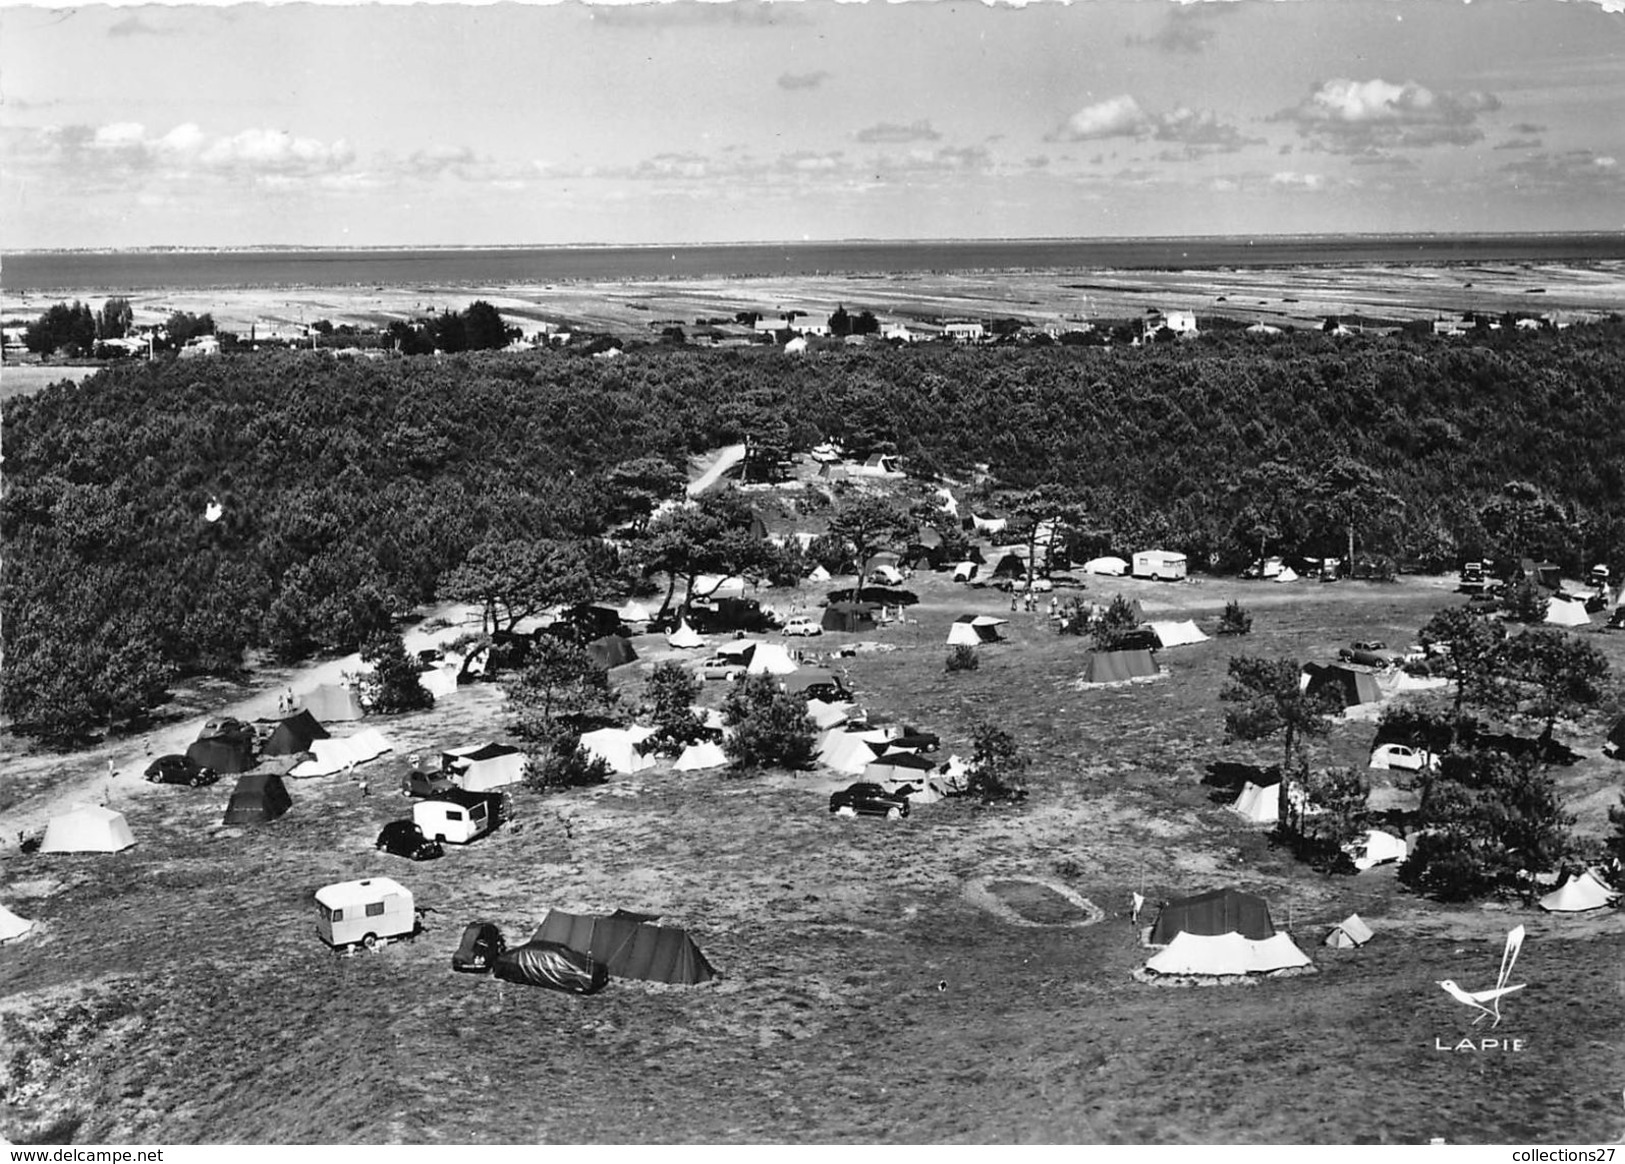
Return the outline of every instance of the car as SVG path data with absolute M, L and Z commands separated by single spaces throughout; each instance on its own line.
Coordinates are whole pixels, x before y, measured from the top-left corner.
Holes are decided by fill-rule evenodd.
M 894 819 L 909 816 L 910 806 L 905 795 L 888 792 L 878 784 L 859 782 L 830 795 L 830 811 L 835 814 L 845 809 L 856 815 L 880 816 Z
M 1381 651 L 1386 649 L 1386 645 L 1385 641 L 1379 640 L 1360 640 L 1352 643 L 1353 649 L 1364 651 Z
M 167 784 L 180 784 L 199 787 L 215 783 L 221 778 L 214 769 L 198 764 L 185 755 L 171 754 L 158 757 L 146 769 L 144 775 L 148 782 Z
M 400 788 L 401 792 L 409 797 L 420 798 L 435 797 L 458 787 L 450 774 L 442 772 L 427 772 L 414 770 L 402 777 Z
M 698 671 L 701 677 L 706 680 L 721 679 L 730 681 L 747 672 L 748 662 L 739 659 L 719 656 L 701 662 L 698 666 Z
M 496 924 L 488 922 L 473 922 L 466 927 L 459 947 L 451 959 L 452 968 L 457 972 L 482 973 L 490 971 L 496 960 L 507 948 L 504 939 Z
M 822 635 L 822 627 L 818 621 L 804 617 L 796 617 L 787 622 L 782 629 L 782 634 L 789 636 L 809 637 Z
M 416 861 L 435 859 L 444 855 L 443 847 L 439 843 L 424 836 L 418 825 L 410 820 L 398 820 L 386 824 L 375 843 L 377 849 Z
M 1430 752 L 1407 745 L 1391 743 L 1380 745 L 1373 750 L 1369 763 L 1371 768 L 1417 771 L 1425 769 L 1436 770 L 1439 764 L 1438 758 Z

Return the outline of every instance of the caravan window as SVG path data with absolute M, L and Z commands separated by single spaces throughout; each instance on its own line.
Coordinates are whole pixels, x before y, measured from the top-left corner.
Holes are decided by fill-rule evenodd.
M 371 917 L 382 916 L 385 912 L 385 903 L 381 902 L 367 903 L 365 907 L 365 913 L 367 917 Z
M 332 909 L 321 903 L 317 903 L 324 919 L 329 923 L 343 920 L 343 909 Z
M 464 815 L 461 811 L 453 809 L 448 809 L 445 813 L 445 818 L 449 821 L 460 821 L 464 819 Z
M 473 806 L 470 811 L 470 819 L 476 821 L 484 818 L 486 814 L 486 807 L 482 804 Z

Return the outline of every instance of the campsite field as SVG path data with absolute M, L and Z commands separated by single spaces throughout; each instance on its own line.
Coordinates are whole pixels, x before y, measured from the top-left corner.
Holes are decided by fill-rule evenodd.
M 826 772 L 746 778 L 656 768 L 589 790 L 546 796 L 518 791 L 515 824 L 421 866 L 375 853 L 373 837 L 409 803 L 392 789 L 410 754 L 502 736 L 501 695 L 491 686 L 466 687 L 428 712 L 379 720 L 396 751 L 370 766 L 372 796 L 341 776 L 291 781 L 292 812 L 250 831 L 219 828 L 230 781 L 203 791 L 115 779 L 110 803 L 125 812 L 140 843 L 113 857 L 47 857 L 0 850 L 6 905 L 43 923 L 43 934 L 0 948 L 1 1133 L 16 1142 L 982 1142 L 1241 1143 L 1614 1141 L 1625 1123 L 1625 913 L 1561 917 L 1501 904 L 1451 909 L 1403 893 L 1389 868 L 1332 878 L 1298 865 L 1221 806 L 1229 794 L 1204 782 L 1214 761 L 1269 762 L 1273 750 L 1224 745 L 1219 688 L 1232 653 L 1324 659 L 1353 638 L 1408 642 L 1431 612 L 1455 601 L 1443 579 L 1282 586 L 1213 579 L 1170 585 L 1091 577 L 1087 597 L 1138 596 L 1151 618 L 1194 617 L 1209 632 L 1232 595 L 1255 613 L 1254 635 L 1162 651 L 1166 675 L 1145 684 L 1079 689 L 1084 640 L 1054 635 L 1042 614 L 1010 613 L 1006 597 L 918 574 L 909 623 L 809 644 L 880 643 L 842 662 L 867 708 L 943 734 L 943 753 L 967 754 L 971 725 L 989 719 L 1017 734 L 1032 760 L 1029 804 L 1015 809 L 942 801 L 898 822 L 831 817 L 826 795 L 847 782 Z M 651 912 L 688 930 L 724 977 L 694 989 L 616 981 L 598 997 L 578 998 L 452 973 L 448 963 L 465 921 L 495 919 L 511 942 L 525 939 L 549 908 Z M 1320 972 L 1246 987 L 1156 988 L 1129 978 L 1147 956 L 1126 913 L 1134 888 L 1156 900 L 1226 885 L 1262 893 Z M 376 874 L 397 877 L 433 912 L 418 938 L 357 957 L 336 957 L 316 938 L 312 891 L 328 882 Z M 1441 1052 L 1469 1033 L 1468 1019 L 1434 983 L 1447 977 L 1475 987 L 1493 979 L 1506 929 L 1527 926 L 1517 995 L 1496 1035 L 1526 1040 L 1518 1053 Z M 1600 720 L 1566 738 L 1584 758 L 1557 776 L 1583 833 L 1600 833 L 1625 767 L 1600 755 Z M 957 614 L 1002 614 L 1010 642 L 983 648 L 979 670 L 945 674 L 943 638 Z M 105 764 L 101 754 L 11 758 L 43 796 L 64 777 Z M 1316 762 L 1362 763 L 1372 725 L 1346 721 L 1317 746 Z M 1330 924 L 1357 910 L 1378 936 L 1359 950 L 1319 945 Z M 670 648 L 646 635 L 616 682 L 633 689 Z M 1625 636 L 1592 635 L 1617 670 L 1625 667 Z M 1090 917 L 1044 884 L 1081 895 L 1106 915 Z

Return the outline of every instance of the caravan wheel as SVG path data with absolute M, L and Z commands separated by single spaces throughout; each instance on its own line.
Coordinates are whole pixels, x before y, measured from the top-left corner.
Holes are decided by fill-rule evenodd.
M 362 939 L 360 945 L 367 950 L 372 950 L 376 948 L 378 940 L 376 934 L 368 933 Z

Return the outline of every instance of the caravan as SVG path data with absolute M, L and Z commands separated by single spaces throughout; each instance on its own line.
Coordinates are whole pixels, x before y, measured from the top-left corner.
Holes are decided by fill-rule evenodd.
M 1183 580 L 1187 575 L 1187 560 L 1184 554 L 1170 551 L 1158 550 L 1147 550 L 1134 553 L 1132 571 L 1133 577 L 1167 581 Z
M 334 947 L 359 945 L 371 949 L 379 940 L 412 935 L 416 927 L 416 915 L 412 893 L 390 878 L 377 877 L 369 879 L 331 884 L 317 891 L 315 897 L 318 909 L 317 931 L 324 941 Z
M 459 789 L 452 789 L 413 804 L 413 819 L 425 837 L 444 843 L 467 844 L 492 831 L 501 820 L 501 794 L 472 792 Z

